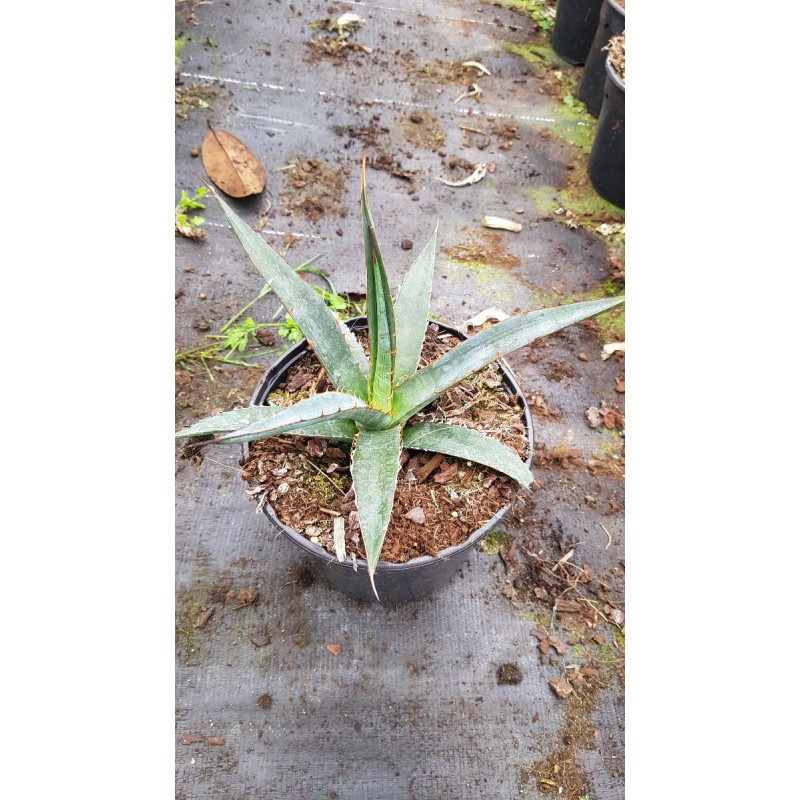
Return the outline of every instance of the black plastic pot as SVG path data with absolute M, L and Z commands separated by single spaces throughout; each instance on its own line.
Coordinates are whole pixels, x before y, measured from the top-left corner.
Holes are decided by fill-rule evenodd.
M 600 12 L 598 24 L 585 64 L 577 92 L 578 98 L 585 104 L 588 111 L 595 117 L 599 116 L 603 100 L 606 73 L 605 66 L 607 53 L 602 50 L 608 43 L 612 37 L 622 33 L 625 29 L 625 10 L 614 0 L 605 0 Z
M 625 203 L 625 89 L 624 84 L 611 64 L 611 58 L 606 57 L 606 77 L 601 111 L 588 163 L 588 172 L 592 185 L 600 196 L 617 206 L 624 209 Z
M 603 0 L 558 0 L 551 42 L 554 51 L 567 62 L 574 65 L 584 65 L 597 28 Z
M 511 504 L 502 508 L 462 544 L 445 549 L 434 557 L 424 556 L 402 563 L 379 561 L 375 573 L 375 585 L 382 603 L 399 603 L 431 594 L 445 586 L 459 571 L 473 550 L 510 510 Z M 348 595 L 365 600 L 375 601 L 367 570 L 367 561 L 356 559 L 357 570 L 354 570 L 352 560 L 341 563 L 326 550 L 283 523 L 269 503 L 264 503 L 264 511 L 278 528 L 307 554 L 313 567 L 335 587 Z M 268 396 L 285 377 L 286 372 L 308 351 L 304 340 L 291 348 L 269 369 L 251 397 L 250 405 L 264 405 Z M 504 385 L 509 394 L 517 397 L 522 407 L 528 438 L 529 456 L 524 463 L 530 468 L 534 449 L 532 417 L 524 394 L 509 370 L 502 362 L 498 362 Z M 345 321 L 352 330 L 367 329 L 367 317 L 357 317 Z M 454 328 L 435 321 L 439 328 L 464 340 L 466 335 Z M 241 464 L 246 460 L 248 446 L 244 444 Z

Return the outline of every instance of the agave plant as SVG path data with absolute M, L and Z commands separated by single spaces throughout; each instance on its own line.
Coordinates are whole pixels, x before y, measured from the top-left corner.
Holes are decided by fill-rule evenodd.
M 535 310 L 504 320 L 466 340 L 430 364 L 418 369 L 427 322 L 436 247 L 436 231 L 414 262 L 394 296 L 391 292 L 367 199 L 364 160 L 361 178 L 361 207 L 365 244 L 369 357 L 348 327 L 326 306 L 324 300 L 293 269 L 217 195 L 213 193 L 250 258 L 304 334 L 335 390 L 316 394 L 289 407 L 261 406 L 236 409 L 209 417 L 176 434 L 178 439 L 214 435 L 202 443 L 244 443 L 285 433 L 351 441 L 351 474 L 370 580 L 377 598 L 374 576 L 391 515 L 402 448 L 420 449 L 471 460 L 506 474 L 526 488 L 532 481 L 531 473 L 517 453 L 489 435 L 461 426 L 438 423 L 407 424 L 412 417 L 446 391 L 493 361 L 523 345 L 623 303 L 624 298 L 609 298 Z M 403 320 L 398 331 L 396 319 Z

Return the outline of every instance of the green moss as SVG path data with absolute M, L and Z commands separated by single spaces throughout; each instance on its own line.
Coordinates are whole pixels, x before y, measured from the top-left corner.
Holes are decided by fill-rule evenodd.
M 608 279 L 600 285 L 604 296 L 609 297 L 618 296 L 624 294 L 625 288 L 623 282 Z
M 500 5 L 519 10 L 523 12 L 536 22 L 543 30 L 548 31 L 552 30 L 555 21 L 554 4 L 549 4 L 541 0 L 499 0 Z M 497 4 L 496 0 L 492 0 L 492 4 Z M 483 0 L 488 4 L 489 0 Z
M 304 477 L 304 485 L 316 496 L 327 503 L 343 493 L 344 489 L 342 484 L 346 483 L 346 477 L 339 475 L 332 475 L 328 476 L 315 472 L 308 472 Z M 335 484 L 341 491 L 337 492 L 336 487 L 332 484 Z
M 598 315 L 593 318 L 596 322 L 600 330 L 601 337 L 605 343 L 617 341 L 624 341 L 625 333 L 625 308 L 624 305 Z M 594 291 L 584 294 L 580 294 L 570 298 L 568 302 L 577 302 L 585 300 L 600 299 L 606 296 L 602 291 Z
M 618 654 L 612 646 L 607 644 L 598 645 L 598 660 L 602 662 L 615 662 L 618 658 Z
M 619 433 L 615 431 L 606 429 L 601 427 L 597 429 L 600 433 L 602 437 L 597 451 L 598 455 L 605 458 L 612 457 L 619 457 L 622 453 L 622 439 Z
M 176 618 L 175 637 L 176 653 L 184 665 L 196 664 L 205 657 L 198 650 L 204 650 L 208 649 L 200 646 L 202 639 L 198 639 L 196 635 L 198 631 L 196 623 L 201 612 L 207 604 L 208 590 L 198 588 L 178 590 L 176 594 Z
M 540 308 L 546 308 L 563 304 L 564 302 L 564 295 L 554 290 L 547 290 L 536 288 L 533 292 L 535 304 Z
M 504 531 L 496 529 L 490 532 L 481 542 L 481 548 L 490 555 L 496 555 L 506 542 L 506 535 Z
M 549 65 L 553 65 L 557 67 L 563 67 L 565 63 L 551 48 L 543 45 L 532 43 L 521 43 L 507 42 L 503 44 L 503 48 L 506 52 L 520 56 L 530 63 L 539 75 L 541 70 L 549 69 Z
M 187 45 L 189 40 L 186 38 L 180 37 L 176 37 L 175 42 L 175 56 L 176 64 L 179 60 L 180 54 L 183 48 Z
M 622 210 L 601 198 L 587 180 L 586 185 L 580 186 L 551 187 L 551 186 L 534 187 L 527 189 L 527 193 L 534 203 L 538 211 L 545 214 L 556 214 L 559 209 L 570 210 L 576 217 L 585 218 L 580 220 L 581 226 L 594 231 L 597 226 L 593 225 L 589 228 L 588 222 L 599 222 L 618 219 L 625 214 Z
M 617 628 L 614 632 L 615 640 L 620 648 L 624 651 L 625 647 L 625 635 L 621 630 Z
M 588 155 L 591 149 L 595 136 L 597 125 L 597 121 L 585 110 L 585 106 L 567 92 L 563 102 L 552 101 L 538 107 L 539 112 L 553 117 L 555 121 L 552 131 L 557 136 L 570 144 L 575 146 Z
M 605 342 L 610 342 L 624 340 L 625 332 L 625 311 L 623 306 L 604 313 L 597 316 L 595 318 L 600 328 L 602 337 Z
M 455 259 L 450 256 L 447 262 L 440 267 L 442 273 L 459 285 L 472 284 L 484 295 L 491 297 L 494 304 L 514 306 L 518 301 L 513 285 L 509 280 L 508 271 L 475 261 L 462 261 Z
M 525 620 L 533 622 L 536 626 L 542 630 L 546 630 L 550 625 L 551 621 L 550 617 L 540 614 L 526 613 L 522 615 Z

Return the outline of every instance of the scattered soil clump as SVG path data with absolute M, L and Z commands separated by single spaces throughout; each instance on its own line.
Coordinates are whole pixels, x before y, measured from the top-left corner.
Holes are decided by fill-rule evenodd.
M 295 168 L 285 171 L 286 189 L 280 193 L 281 211 L 284 216 L 295 216 L 302 215 L 311 220 L 318 220 L 329 214 L 335 214 L 341 217 L 346 216 L 347 210 L 343 204 L 346 188 L 341 174 L 324 161 L 313 158 L 292 157 L 288 163 Z
M 468 230 L 469 238 L 467 242 L 454 245 L 448 248 L 443 248 L 443 252 L 454 261 L 461 263 L 482 265 L 508 269 L 517 267 L 520 263 L 520 259 L 505 247 L 503 237 L 500 233 L 492 231 L 476 231 Z
M 217 95 L 217 91 L 213 86 L 206 84 L 194 84 L 184 87 L 176 87 L 175 92 L 176 114 L 181 119 L 187 120 L 192 112 L 206 108 Z
M 445 135 L 437 120 L 424 110 L 415 110 L 401 120 L 399 128 L 404 138 L 414 146 L 435 151 L 439 150 L 445 144 Z

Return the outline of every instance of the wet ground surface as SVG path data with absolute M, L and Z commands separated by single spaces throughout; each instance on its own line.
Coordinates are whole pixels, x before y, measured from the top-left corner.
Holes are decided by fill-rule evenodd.
M 176 794 L 183 798 L 459 798 L 566 797 L 616 800 L 624 793 L 624 357 L 602 358 L 602 345 L 625 337 L 619 318 L 580 325 L 516 352 L 506 359 L 533 404 L 537 453 L 533 491 L 525 493 L 488 547 L 475 552 L 462 576 L 433 597 L 393 608 L 348 599 L 308 572 L 301 557 L 244 495 L 235 448 L 214 450 L 199 471 L 176 459 Z M 431 311 L 457 328 L 490 305 L 509 313 L 621 291 L 624 281 L 624 213 L 596 197 L 584 174 L 594 120 L 569 101 L 580 73 L 549 52 L 547 31 L 521 10 L 477 2 L 306 3 L 189 1 L 176 5 L 176 38 L 183 40 L 176 78 L 176 199 L 208 177 L 193 153 L 212 127 L 239 137 L 263 163 L 268 180 L 263 194 L 231 203 L 294 267 L 313 257 L 341 294 L 363 294 L 363 250 L 358 202 L 360 160 L 367 147 L 369 194 L 390 280 L 396 286 L 439 222 L 438 251 Z M 262 282 L 214 204 L 202 211 L 206 239 L 176 238 L 176 347 L 179 353 L 200 346 L 261 291 Z M 208 361 L 214 382 L 202 367 L 176 369 L 176 426 L 181 427 L 219 409 L 245 405 L 262 372 L 286 344 L 279 338 L 253 369 Z M 323 24 L 349 11 L 365 22 L 345 41 Z M 268 295 L 246 312 L 260 322 L 271 320 L 278 308 Z M 520 233 L 482 228 L 486 214 L 521 223 Z M 439 180 L 462 181 L 481 163 L 487 175 L 475 184 L 452 188 Z M 593 428 L 587 410 L 618 411 Z

